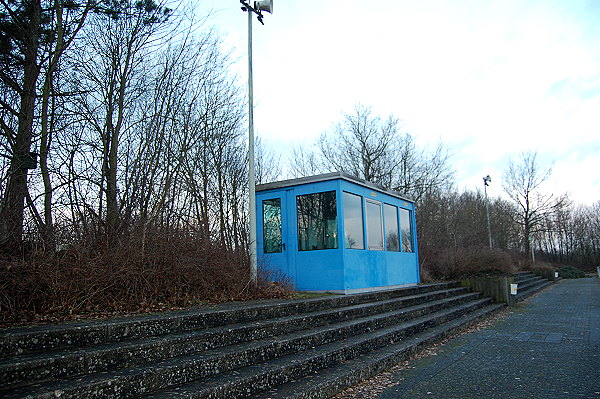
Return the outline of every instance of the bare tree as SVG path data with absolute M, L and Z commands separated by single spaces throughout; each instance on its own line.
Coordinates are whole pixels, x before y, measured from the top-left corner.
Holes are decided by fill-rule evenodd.
M 389 187 L 391 183 L 391 170 L 398 166 L 400 161 L 396 156 L 399 149 L 398 145 L 404 141 L 404 136 L 399 129 L 400 121 L 392 115 L 383 120 L 377 116 L 373 116 L 370 108 L 357 104 L 352 114 L 344 114 L 342 121 L 336 124 L 331 134 L 324 133 L 319 137 L 318 146 L 323 158 L 327 160 L 334 170 L 345 171 L 358 177 L 374 183 L 382 184 Z
M 291 177 L 295 178 L 309 176 L 327 172 L 332 170 L 324 166 L 318 150 L 313 149 L 313 146 L 308 147 L 303 144 L 300 145 L 296 145 L 292 147 L 292 151 L 288 160 L 288 173 Z
M 413 136 L 407 134 L 404 138 L 404 141 L 396 156 L 399 161 L 395 167 L 390 171 L 391 175 L 391 182 L 390 187 L 397 191 L 407 193 L 418 202 L 427 195 L 435 191 L 447 189 L 451 187 L 454 183 L 454 170 L 450 165 L 450 155 L 440 142 L 433 152 L 429 152 L 423 149 L 417 147 Z
M 115 17 L 121 14 L 123 3 L 87 0 L 66 2 L 58 0 L 0 1 L 0 40 L 2 44 L 0 55 L 2 67 L 0 78 L 3 93 L 2 108 L 7 111 L 2 114 L 1 129 L 4 146 L 8 151 L 11 162 L 4 179 L 5 184 L 3 200 L 0 206 L 0 241 L 14 248 L 18 247 L 22 239 L 24 216 L 24 200 L 26 199 L 38 226 L 42 228 L 42 234 L 47 237 L 52 230 L 52 186 L 48 161 L 53 132 L 50 120 L 50 102 L 55 98 L 54 85 L 55 76 L 64 53 L 73 43 L 91 11 L 99 13 L 108 13 Z M 38 136 L 33 132 L 39 128 L 39 153 L 42 179 L 44 187 L 44 218 L 39 215 L 29 192 L 26 166 L 34 152 L 31 148 Z
M 484 248 L 488 246 L 488 240 L 484 199 L 481 192 L 468 191 L 458 192 L 453 188 L 452 190 L 439 190 L 424 197 L 418 207 L 417 230 L 423 244 L 436 249 L 477 247 Z M 512 217 L 513 205 L 502 199 L 493 199 L 490 204 L 490 209 L 494 239 L 496 248 L 507 250 L 515 249 L 515 238 L 518 233 Z
M 255 158 L 256 182 L 259 184 L 275 181 L 281 174 L 281 156 L 276 154 L 272 149 L 265 145 L 260 137 L 257 137 L 255 145 Z
M 600 260 L 600 219 L 599 214 L 600 203 L 590 206 L 563 207 L 559 209 L 545 221 L 547 228 L 541 238 L 545 256 L 552 261 L 574 265 L 588 270 L 593 266 L 598 264 Z
M 1 107 L 9 111 L 2 116 L 2 133 L 10 149 L 11 162 L 7 174 L 7 180 L 0 211 L 0 242 L 8 247 L 16 248 L 20 246 L 23 230 L 24 201 L 27 194 L 27 178 L 26 159 L 31 150 L 33 135 L 34 114 L 36 103 L 37 83 L 41 68 L 39 60 L 40 44 L 42 37 L 42 5 L 40 0 L 30 2 L 14 3 L 1 2 L 2 8 L 0 12 L 0 21 L 2 25 L 2 67 L 0 75 L 3 86 L 17 95 L 18 101 L 13 104 L 3 101 Z M 4 120 L 4 116 L 15 119 L 16 123 Z
M 317 143 L 318 151 L 314 152 L 301 147 L 293 151 L 290 168 L 292 175 L 304 175 L 310 172 L 344 171 L 363 179 L 408 194 L 418 201 L 428 192 L 432 190 L 451 186 L 454 175 L 453 170 L 449 165 L 450 156 L 441 144 L 431 153 L 417 147 L 414 137 L 401 129 L 401 121 L 393 115 L 384 118 L 374 115 L 369 107 L 357 104 L 353 113 L 343 115 L 343 119 L 335 125 L 332 131 L 322 133 Z
M 54 0 L 50 10 L 52 17 L 50 29 L 56 33 L 45 44 L 45 51 L 47 55 L 43 64 L 43 82 L 41 90 L 40 139 L 39 156 L 41 175 L 44 189 L 43 220 L 40 220 L 41 234 L 43 241 L 52 246 L 54 242 L 53 211 L 52 204 L 53 187 L 51 173 L 49 167 L 49 156 L 57 123 L 56 118 L 57 107 L 54 100 L 62 94 L 56 91 L 55 82 L 59 66 L 66 51 L 71 45 L 86 22 L 87 16 L 96 3 L 92 1 L 87 1 L 76 7 L 71 4 L 67 6 L 63 1 Z
M 126 4 L 125 16 L 116 18 L 110 15 L 96 15 L 93 21 L 93 26 L 89 26 L 77 57 L 78 61 L 74 67 L 81 71 L 82 82 L 86 90 L 79 103 L 80 108 L 85 110 L 88 123 L 100 139 L 101 147 L 101 171 L 100 187 L 105 200 L 105 206 L 101 203 L 97 213 L 105 212 L 105 218 L 107 236 L 111 236 L 121 228 L 118 182 L 120 149 L 119 148 L 125 134 L 130 132 L 139 120 L 134 119 L 136 101 L 148 90 L 145 73 L 149 68 L 149 61 L 170 15 L 170 10 L 160 4 L 152 2 Z
M 569 202 L 567 195 L 557 196 L 551 193 L 545 193 L 541 191 L 543 183 L 551 176 L 551 168 L 541 170 L 537 160 L 537 152 L 527 152 L 520 155 L 519 163 L 509 162 L 508 166 L 503 175 L 503 189 L 517 207 L 514 217 L 515 222 L 522 227 L 522 247 L 526 254 L 530 254 L 532 235 L 545 230 L 543 222 L 560 208 L 568 206 Z

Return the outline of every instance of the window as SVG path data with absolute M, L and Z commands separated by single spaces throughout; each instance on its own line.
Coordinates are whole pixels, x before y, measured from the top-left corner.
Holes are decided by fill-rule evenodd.
M 395 206 L 387 204 L 384 204 L 385 235 L 386 247 L 386 251 L 400 251 L 399 237 L 398 220 L 398 208 Z
M 281 207 L 281 202 L 279 198 L 275 199 L 263 200 L 263 225 L 264 247 L 264 253 L 275 253 L 282 252 L 282 230 Z
M 298 238 L 298 247 L 299 251 L 330 249 L 338 248 L 337 237 L 337 221 L 336 198 L 335 191 L 334 191 L 297 196 Z
M 400 219 L 402 239 L 402 252 L 414 252 L 413 242 L 412 219 L 412 211 L 405 209 L 400 209 Z
M 364 249 L 363 215 L 362 204 L 362 198 L 359 196 L 345 192 L 343 193 L 344 209 L 344 226 L 345 248 L 354 249 Z
M 383 250 L 383 231 L 382 216 L 381 203 L 369 200 L 367 200 L 366 203 L 367 236 L 368 249 L 375 250 Z

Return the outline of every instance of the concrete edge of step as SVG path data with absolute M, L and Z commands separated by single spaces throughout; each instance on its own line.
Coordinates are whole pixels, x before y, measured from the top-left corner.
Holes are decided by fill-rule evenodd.
M 461 300 L 460 297 L 477 299 L 478 293 L 461 293 L 462 288 L 434 291 L 409 296 L 403 296 L 383 301 L 378 301 L 347 307 L 291 316 L 289 320 L 267 320 L 264 324 L 238 325 L 238 328 L 219 327 L 210 331 L 180 333 L 175 336 L 168 335 L 157 338 L 153 337 L 120 343 L 114 343 L 98 347 L 82 348 L 49 353 L 45 355 L 30 355 L 12 358 L 15 362 L 10 362 L 9 358 L 0 360 L 0 379 L 13 386 L 26 381 L 66 378 L 105 371 L 114 368 L 128 367 L 143 363 L 186 354 L 213 349 L 237 343 L 241 343 L 302 330 L 311 326 L 319 326 L 369 316 L 374 308 L 378 314 L 391 311 L 398 308 L 415 308 L 436 302 Z M 223 338 L 223 334 L 235 336 Z M 176 345 L 177 349 L 171 349 L 171 345 Z
M 405 343 L 396 345 L 399 349 L 395 349 L 373 360 L 367 360 L 358 365 L 341 366 L 342 371 L 330 377 L 325 377 L 323 381 L 317 381 L 318 376 L 313 377 L 309 384 L 305 384 L 300 380 L 290 383 L 287 388 L 267 391 L 251 397 L 255 399 L 281 399 L 285 398 L 294 399 L 323 399 L 328 398 L 340 392 L 382 372 L 405 360 L 419 351 L 467 329 L 471 326 L 490 317 L 507 306 L 501 303 L 496 303 L 467 314 L 462 317 L 440 325 L 411 338 L 407 339 Z M 294 389 L 293 384 L 297 384 L 301 386 Z
M 171 384 L 187 383 L 189 381 L 177 379 L 182 377 L 181 370 L 203 365 L 200 371 L 212 369 L 215 364 L 219 364 L 221 369 L 224 365 L 222 360 L 217 361 L 209 359 L 200 360 L 190 358 L 189 363 L 181 363 L 178 359 L 173 364 L 154 367 L 150 370 L 140 373 L 130 369 L 122 375 L 118 371 L 110 380 L 107 385 L 105 381 L 92 378 L 83 378 L 80 383 L 73 385 L 67 381 L 62 382 L 58 381 L 31 391 L 26 388 L 13 390 L 14 397 L 20 397 L 19 394 L 40 397 L 58 390 L 64 397 L 86 397 L 91 394 L 100 392 L 104 395 L 118 395 L 116 388 L 126 392 L 129 386 L 134 390 L 140 390 L 145 381 L 151 384 L 156 384 L 160 380 L 171 381 Z M 300 336 L 288 342 L 279 339 L 267 344 L 264 349 L 272 352 L 286 346 L 297 348 L 300 341 L 305 342 L 305 349 L 319 346 L 323 336 L 327 343 L 333 343 L 340 339 L 340 334 L 337 327 L 334 328 L 323 326 L 322 331 L 306 336 Z M 466 302 L 448 298 L 439 301 L 447 302 L 446 306 L 440 307 L 434 304 L 425 303 L 420 306 L 426 309 L 431 308 L 435 314 L 435 318 L 430 320 L 437 320 L 446 317 L 454 312 L 460 312 L 467 308 L 484 304 L 486 300 L 473 298 L 473 294 L 464 295 Z M 356 333 L 360 335 L 381 329 L 391 328 L 394 323 L 381 324 L 376 318 L 372 320 L 364 320 L 345 327 L 346 333 L 342 339 L 351 339 Z M 251 351 L 257 359 L 263 359 L 266 355 L 253 345 Z M 406 320 L 409 325 L 411 321 L 427 317 L 427 312 L 420 312 L 413 318 Z M 405 320 L 401 312 L 396 316 L 387 316 L 382 314 L 380 318 L 392 317 L 392 322 L 397 317 L 401 320 Z M 223 358 L 235 359 L 237 355 L 230 353 Z M 131 393 L 138 396 L 139 392 L 135 391 Z M 231 370 L 237 367 L 246 367 L 243 365 L 238 365 Z M 206 378 L 204 375 L 194 378 Z M 146 388 L 153 390 L 152 385 Z M 428 319 L 423 323 L 429 323 Z M 428 324 L 423 324 L 423 328 Z M 354 329 L 355 324 L 358 329 Z
M 476 312 L 482 308 L 492 305 L 490 297 L 440 311 L 433 317 L 427 315 L 407 322 L 401 329 L 391 327 L 380 330 L 372 331 L 369 336 L 352 343 L 336 341 L 334 348 L 329 348 L 325 352 L 317 348 L 313 348 L 311 353 L 303 354 L 303 361 L 295 360 L 284 366 L 267 367 L 256 370 L 252 366 L 243 373 L 239 370 L 230 374 L 217 375 L 206 380 L 193 381 L 188 384 L 152 393 L 144 398 L 165 399 L 183 393 L 183 397 L 198 398 L 223 398 L 236 397 L 243 392 L 249 395 L 258 388 L 270 384 L 274 385 L 285 384 L 331 367 L 330 360 L 335 359 L 334 364 L 351 363 L 356 357 L 374 350 L 379 350 L 394 342 L 400 342 L 422 332 L 443 324 L 448 323 L 467 314 Z M 310 363 L 310 367 L 304 366 L 306 362 Z M 298 375 L 298 369 L 304 374 Z M 221 382 L 225 382 L 225 386 L 221 386 Z M 346 356 L 348 352 L 353 355 Z
M 267 300 L 221 304 L 187 310 L 163 312 L 110 319 L 80 321 L 37 326 L 0 329 L 0 358 L 29 353 L 39 352 L 52 349 L 92 345 L 100 343 L 111 342 L 175 332 L 189 331 L 190 329 L 256 320 L 269 315 L 276 309 L 289 313 L 306 311 L 312 307 L 319 308 L 342 306 L 369 300 L 378 296 L 407 295 L 418 290 L 450 289 L 456 282 L 443 282 L 433 284 L 419 285 L 392 290 L 345 295 L 334 295 L 316 298 L 280 300 Z
M 528 287 L 530 288 L 518 294 L 517 295 L 515 299 L 516 303 L 521 302 L 533 295 L 544 290 L 545 289 L 550 287 L 554 285 L 556 282 L 551 281 L 547 280 L 545 280 L 534 286 Z

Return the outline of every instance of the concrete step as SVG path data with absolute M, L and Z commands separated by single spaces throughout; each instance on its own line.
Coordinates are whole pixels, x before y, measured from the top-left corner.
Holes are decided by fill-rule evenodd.
M 0 344 L 4 358 L 0 359 L 0 398 L 124 398 L 144 396 L 153 397 L 199 397 L 226 398 L 245 397 L 344 363 L 366 358 L 367 354 L 419 335 L 432 328 L 440 334 L 463 320 L 467 322 L 469 313 L 475 317 L 484 309 L 492 309 L 491 300 L 461 288 L 451 282 L 353 295 L 333 296 L 303 300 L 269 301 L 220 305 L 212 308 L 92 322 L 68 323 L 51 326 L 5 330 L 0 333 Z
M 292 332 L 380 313 L 413 305 L 421 304 L 465 294 L 467 290 L 463 288 L 453 288 L 406 296 L 332 309 L 263 320 L 251 323 L 240 323 L 186 332 L 136 339 L 130 341 L 102 344 L 84 348 L 66 349 L 40 354 L 29 354 L 0 360 L 0 378 L 6 387 L 19 385 L 24 382 L 28 383 L 66 378 L 117 368 L 129 367 L 135 365 L 207 350 Z
M 516 301 L 519 302 L 540 291 L 547 287 L 552 285 L 554 282 L 541 278 L 540 280 L 533 283 L 530 283 L 527 287 L 519 288 L 516 297 Z
M 341 363 L 349 361 L 361 355 L 384 347 L 407 338 L 448 321 L 453 320 L 471 312 L 490 305 L 491 301 L 487 299 L 480 299 L 450 309 L 446 309 L 395 325 L 356 336 L 282 357 L 263 365 L 256 365 L 220 374 L 210 378 L 198 380 L 175 388 L 153 393 L 143 397 L 149 399 L 181 397 L 182 398 L 244 398 L 279 385 L 287 383 Z
M 514 278 L 515 282 L 519 282 L 521 280 L 529 278 L 533 276 L 535 276 L 535 274 L 529 271 L 520 271 L 522 272 L 517 272 L 512 274 L 512 275 Z
M 0 358 L 62 349 L 83 347 L 105 343 L 119 342 L 146 337 L 152 337 L 232 324 L 249 322 L 298 314 L 390 299 L 397 297 L 442 290 L 457 287 L 452 281 L 393 290 L 351 295 L 337 295 L 329 297 L 300 300 L 265 301 L 252 303 L 231 303 L 208 308 L 193 309 L 188 311 L 168 312 L 106 320 L 95 320 L 43 326 L 5 329 L 0 331 Z
M 290 382 L 252 396 L 253 399 L 308 399 L 327 398 L 341 391 L 394 366 L 414 354 L 423 347 L 434 344 L 461 331 L 504 308 L 505 304 L 492 304 L 462 316 L 449 322 L 428 329 L 405 339 L 359 356 L 351 362 L 340 363 L 321 371 Z
M 32 387 L 17 388 L 12 391 L 13 396 L 8 395 L 5 397 L 42 397 L 52 392 L 61 392 L 61 397 L 87 397 L 101 391 L 103 397 L 124 397 L 184 382 L 190 379 L 208 377 L 221 372 L 262 362 L 284 355 L 307 349 L 392 325 L 402 321 L 447 308 L 453 308 L 467 301 L 472 302 L 478 294 L 466 294 L 416 305 L 385 313 L 363 317 L 357 319 L 277 336 L 181 356 L 128 368 L 102 373 L 99 377 L 95 374 L 75 380 L 66 380 L 42 384 Z
M 529 274 L 531 275 L 524 276 L 517 278 L 514 279 L 514 282 L 520 284 L 518 285 L 525 284 L 526 284 L 532 281 L 535 281 L 541 278 L 542 277 L 533 274 Z
M 515 298 L 516 302 L 522 301 L 528 297 L 541 290 L 553 284 L 555 282 L 539 276 L 531 272 L 520 272 L 513 274 L 515 283 L 519 284 L 517 294 Z
M 541 277 L 536 277 L 536 278 L 528 280 L 527 281 L 522 283 L 518 283 L 518 289 L 522 291 L 527 291 L 543 283 L 549 282 L 550 281 Z

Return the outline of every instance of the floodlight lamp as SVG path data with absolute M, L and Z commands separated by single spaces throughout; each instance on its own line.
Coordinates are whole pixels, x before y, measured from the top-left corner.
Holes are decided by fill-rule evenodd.
M 271 13 L 273 12 L 273 0 L 261 0 L 259 1 L 255 1 L 254 4 L 254 9 L 260 11 L 265 11 Z
M 491 183 L 491 177 L 488 175 L 483 178 L 484 182 L 485 187 L 486 186 L 489 186 L 489 183 Z

